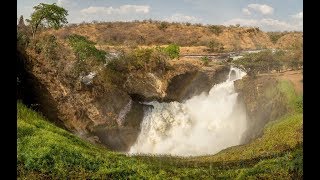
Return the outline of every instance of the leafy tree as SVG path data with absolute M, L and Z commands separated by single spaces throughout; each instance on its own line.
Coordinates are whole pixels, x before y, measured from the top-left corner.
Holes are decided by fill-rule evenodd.
M 25 27 L 24 19 L 22 15 L 21 15 L 19 19 L 18 27 L 22 28 Z
M 75 34 L 68 37 L 69 42 L 76 55 L 78 59 L 78 60 L 83 61 L 88 58 L 92 57 L 99 61 L 103 62 L 107 53 L 104 51 L 96 49 L 95 44 L 95 43 L 87 39 L 86 37 L 78 35 Z
M 51 27 L 57 29 L 62 27 L 63 25 L 68 23 L 66 17 L 68 15 L 68 11 L 63 8 L 56 5 L 56 3 L 50 4 L 41 3 L 38 5 L 33 7 L 35 11 L 32 13 L 31 18 L 30 20 L 26 20 L 30 23 L 32 30 L 33 37 L 34 37 L 37 31 L 40 26 L 49 27 Z

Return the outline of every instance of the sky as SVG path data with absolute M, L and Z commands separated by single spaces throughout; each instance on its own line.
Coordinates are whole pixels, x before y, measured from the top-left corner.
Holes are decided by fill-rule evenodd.
M 29 18 L 33 11 L 33 7 L 40 3 L 45 3 L 49 4 L 54 3 L 67 9 L 69 14 L 67 17 L 69 23 L 76 23 L 98 21 L 126 21 L 150 19 L 174 22 L 186 22 L 208 24 L 232 25 L 239 24 L 242 26 L 254 26 L 266 31 L 303 31 L 303 0 L 17 0 L 17 17 L 23 15 L 25 19 Z

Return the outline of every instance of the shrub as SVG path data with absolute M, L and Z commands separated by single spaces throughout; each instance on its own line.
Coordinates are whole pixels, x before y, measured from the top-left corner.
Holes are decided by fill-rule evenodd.
M 286 34 L 288 33 L 286 32 L 267 32 L 267 34 L 268 34 L 271 41 L 273 41 L 271 42 L 275 44 L 278 40 L 279 39 Z
M 86 37 L 75 34 L 73 35 L 68 36 L 69 43 L 75 53 L 76 56 L 78 60 L 83 61 L 88 58 L 93 58 L 96 60 L 100 61 L 104 61 L 107 53 L 104 51 L 96 49 L 95 44 L 95 43 L 87 39 Z
M 148 48 L 142 49 L 144 48 L 138 48 L 127 53 L 123 52 L 118 56 L 120 57 L 113 58 L 107 65 L 107 67 L 115 71 L 121 72 L 124 73 L 128 73 L 132 71 L 137 71 L 137 70 L 149 72 L 151 71 L 164 70 L 166 69 L 166 62 L 168 58 L 169 60 L 169 55 L 165 52 L 163 48 Z
M 164 47 L 164 52 L 172 59 L 179 58 L 180 54 L 180 47 L 177 45 L 175 44 L 172 44 L 168 45 L 165 49 Z
M 204 63 L 203 64 L 206 66 L 208 66 L 209 62 L 209 58 L 206 56 L 203 57 L 202 56 L 200 60 Z
M 273 70 L 280 71 L 284 64 L 288 62 L 284 61 L 284 59 L 286 59 L 287 54 L 282 52 L 273 53 L 271 50 L 267 50 L 256 53 L 246 54 L 241 58 L 232 62 L 236 64 L 244 66 L 246 70 L 247 70 L 249 75 L 254 75 L 258 73 L 269 72 Z
M 30 41 L 30 40 L 29 36 L 23 31 L 19 30 L 17 32 L 17 46 L 21 48 L 26 48 L 28 45 Z
M 209 25 L 209 30 L 215 34 L 218 35 L 223 32 L 222 27 L 215 25 L 211 25 L 210 27 Z
M 158 27 L 159 29 L 164 31 L 164 30 L 168 28 L 169 24 L 168 22 L 160 22 L 160 24 L 158 24 Z
M 207 47 L 209 48 L 208 51 L 211 52 L 222 52 L 224 49 L 223 44 L 222 44 L 219 42 L 215 40 L 211 40 L 208 44 Z
M 56 49 L 58 45 L 56 39 L 57 38 L 53 35 L 48 35 L 46 36 L 45 36 L 41 42 L 41 45 L 42 51 L 47 59 L 53 60 L 56 59 L 56 55 L 57 55 Z

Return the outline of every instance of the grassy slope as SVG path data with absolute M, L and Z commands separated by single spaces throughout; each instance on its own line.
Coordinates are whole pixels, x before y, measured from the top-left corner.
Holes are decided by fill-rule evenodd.
M 23 179 L 46 179 L 50 178 L 59 179 L 67 177 L 81 179 L 127 179 L 128 177 L 134 179 L 172 179 L 188 177 L 194 179 L 239 178 L 237 179 L 258 178 L 266 178 L 270 179 L 275 178 L 287 179 L 292 178 L 302 178 L 302 114 L 301 97 L 295 96 L 291 83 L 281 82 L 278 86 L 282 92 L 286 93 L 289 102 L 297 104 L 293 109 L 292 113 L 285 116 L 276 121 L 269 123 L 265 129 L 263 136 L 246 145 L 232 147 L 222 151 L 216 155 L 191 158 L 164 157 L 146 156 L 138 156 L 128 157 L 119 153 L 113 152 L 97 145 L 93 145 L 50 123 L 42 116 L 20 103 L 17 104 L 18 112 L 18 160 L 17 164 L 18 178 Z

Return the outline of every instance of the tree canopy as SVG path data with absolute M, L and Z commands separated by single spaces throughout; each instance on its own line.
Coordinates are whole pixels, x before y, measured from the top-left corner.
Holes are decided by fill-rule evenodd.
M 62 27 L 63 25 L 68 23 L 66 17 L 68 15 L 68 11 L 63 8 L 56 5 L 56 3 L 50 4 L 41 3 L 38 5 L 33 7 L 35 11 L 31 14 L 31 19 L 27 21 L 30 23 L 32 30 L 33 36 L 34 36 L 40 26 L 49 27 L 57 29 Z

